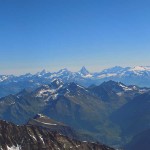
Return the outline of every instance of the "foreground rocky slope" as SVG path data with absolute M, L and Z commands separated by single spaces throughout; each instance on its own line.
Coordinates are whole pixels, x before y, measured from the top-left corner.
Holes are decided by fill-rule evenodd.
M 72 139 L 75 139 L 83 141 L 83 140 L 86 141 L 84 140 L 89 141 L 93 141 L 94 139 L 85 134 L 82 134 L 78 132 L 69 126 L 65 124 L 54 120 L 48 117 L 43 115 L 44 114 L 37 114 L 34 118 L 29 120 L 27 124 L 30 125 L 32 125 L 41 127 L 45 128 L 50 131 L 55 132 L 57 132 L 68 137 Z
M 5 121 L 0 121 L 0 149 L 3 150 L 70 150 L 68 149 L 77 150 L 113 150 L 113 148 L 108 147 L 104 145 L 97 143 L 90 143 L 85 141 L 83 142 L 69 138 L 57 132 L 52 132 L 46 129 L 42 128 L 38 126 L 30 125 L 26 125 L 18 126 L 11 123 L 9 123 Z
M 29 125 L 33 125 L 41 127 L 48 129 L 50 130 L 48 131 L 56 131 L 71 138 L 77 138 L 76 132 L 71 128 L 63 123 L 55 121 L 56 120 L 51 119 L 48 117 L 41 114 L 37 114 L 34 118 L 29 120 L 27 124 Z

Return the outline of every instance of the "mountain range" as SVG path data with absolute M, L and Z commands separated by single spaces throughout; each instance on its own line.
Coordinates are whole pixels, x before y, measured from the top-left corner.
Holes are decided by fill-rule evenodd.
M 150 118 L 149 120 L 150 113 L 149 108 L 150 92 L 150 88 L 143 88 L 133 85 L 126 85 L 121 82 L 116 82 L 111 80 L 103 83 L 99 85 L 93 85 L 89 87 L 85 87 L 73 82 L 67 83 L 69 82 L 64 83 L 61 79 L 54 79 L 48 84 L 44 84 L 37 88 L 33 90 L 23 90 L 16 94 L 11 94 L 7 96 L 0 98 L 0 119 L 9 121 L 19 125 L 22 125 L 30 122 L 31 119 L 37 114 L 42 114 L 52 119 L 53 124 L 59 124 L 55 122 L 62 122 L 64 125 L 61 124 L 59 131 L 66 134 L 67 136 L 71 137 L 72 134 L 80 133 L 79 139 L 82 139 L 88 136 L 88 140 L 97 141 L 110 145 L 117 148 L 122 147 L 131 141 L 133 137 L 137 135 L 138 133 L 150 128 Z M 62 128 L 63 129 L 69 130 L 70 134 L 63 132 Z M 32 124 L 33 123 L 37 124 L 37 120 L 32 120 Z M 75 132 L 67 127 L 68 126 L 76 130 Z
M 28 73 L 24 75 L 17 76 L 11 75 L 0 75 L 0 89 L 1 89 L 0 93 L 0 97 L 5 96 L 11 93 L 12 94 L 18 93 L 20 91 L 25 88 L 26 89 L 32 90 L 37 88 L 44 84 L 49 84 L 52 80 L 57 78 L 61 79 L 64 83 L 67 83 L 74 82 L 86 87 L 87 87 L 94 84 L 94 85 L 98 85 L 103 82 L 105 81 L 114 80 L 112 81 L 122 82 L 128 85 L 136 85 L 146 87 L 150 87 L 150 67 L 148 66 L 125 67 L 125 68 L 118 66 L 112 68 L 106 69 L 100 72 L 92 73 L 88 71 L 85 67 L 82 67 L 80 71 L 76 72 L 72 72 L 66 69 L 67 68 L 59 70 L 61 71 L 55 72 L 48 72 L 44 70 L 35 74 L 32 74 Z

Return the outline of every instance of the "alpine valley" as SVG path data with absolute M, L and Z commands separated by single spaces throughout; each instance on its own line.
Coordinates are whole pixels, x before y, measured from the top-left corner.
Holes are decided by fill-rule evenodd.
M 73 73 L 65 69 L 61 70 L 56 73 L 50 73 L 43 71 L 34 75 L 28 74 L 19 77 L 13 76 L 1 76 L 1 96 L 4 95 L 0 99 L 0 119 L 5 121 L 0 121 L 0 138 L 5 140 L 0 143 L 1 148 L 8 150 L 11 147 L 26 147 L 23 149 L 36 149 L 41 142 L 46 143 L 40 145 L 40 149 L 47 147 L 47 149 L 90 149 L 107 150 L 111 148 L 99 143 L 102 143 L 118 149 L 130 150 L 132 146 L 136 147 L 137 146 L 132 144 L 137 141 L 137 137 L 150 128 L 150 88 L 138 86 L 139 85 L 149 86 L 150 77 L 150 67 L 144 67 L 126 68 L 116 67 L 102 71 L 101 73 L 90 73 L 83 67 L 79 72 Z M 133 85 L 127 85 L 132 81 Z M 109 79 L 117 80 L 116 82 Z M 139 142 L 144 140 L 141 138 Z M 17 141 L 25 141 L 23 143 Z M 123 81 L 128 84 L 120 82 Z M 82 142 L 84 141 L 90 141 L 88 142 Z

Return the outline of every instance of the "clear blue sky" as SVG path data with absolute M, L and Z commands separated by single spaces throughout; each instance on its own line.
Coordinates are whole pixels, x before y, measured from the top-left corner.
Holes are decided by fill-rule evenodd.
M 35 72 L 45 68 L 50 71 L 55 71 L 65 67 L 73 71 L 79 70 L 84 65 L 91 71 L 98 71 L 104 68 L 118 65 L 123 66 L 150 65 L 150 0 L 0 0 L 0 74 L 22 74 L 26 72 Z

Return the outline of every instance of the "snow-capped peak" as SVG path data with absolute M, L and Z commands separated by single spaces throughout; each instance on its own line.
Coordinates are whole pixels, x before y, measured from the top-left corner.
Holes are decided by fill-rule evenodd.
M 130 71 L 150 71 L 150 66 L 136 66 L 132 68 L 131 67 Z
M 40 72 L 36 73 L 36 75 L 41 76 L 46 75 L 44 74 L 49 73 L 44 69 Z
M 119 73 L 122 71 L 127 70 L 129 67 L 124 68 L 119 66 L 116 66 L 111 68 L 105 69 L 100 73 L 105 74 Z
M 89 71 L 83 66 L 79 72 L 84 75 L 85 75 L 85 76 L 89 74 Z

